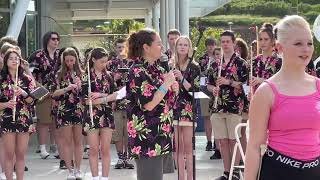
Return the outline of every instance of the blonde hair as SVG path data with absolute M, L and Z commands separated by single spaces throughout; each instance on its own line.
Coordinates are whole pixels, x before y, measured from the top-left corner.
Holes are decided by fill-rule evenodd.
M 179 61 L 177 49 L 178 43 L 181 39 L 185 39 L 187 40 L 189 45 L 188 56 L 185 58 L 189 58 L 191 57 L 193 52 L 192 43 L 189 37 L 185 36 L 181 36 L 176 40 L 175 45 L 175 54 L 174 58 L 175 62 L 175 67 L 179 67 Z
M 309 30 L 311 34 L 311 32 L 309 23 L 302 17 L 297 15 L 289 15 L 291 16 L 287 16 L 280 20 L 276 25 L 274 29 L 274 31 L 277 42 L 283 42 L 287 39 L 290 38 L 288 32 L 293 29 L 296 28 L 303 28 Z

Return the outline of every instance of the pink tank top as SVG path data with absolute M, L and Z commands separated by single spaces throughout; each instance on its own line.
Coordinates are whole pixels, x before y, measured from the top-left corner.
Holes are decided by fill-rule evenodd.
M 312 94 L 304 96 L 290 96 L 279 93 L 275 85 L 271 81 L 266 81 L 272 89 L 275 97 L 273 105 L 270 114 L 268 125 L 268 145 L 280 153 L 286 155 L 295 159 L 305 161 L 312 160 L 320 156 L 320 79 L 316 80 L 317 91 Z

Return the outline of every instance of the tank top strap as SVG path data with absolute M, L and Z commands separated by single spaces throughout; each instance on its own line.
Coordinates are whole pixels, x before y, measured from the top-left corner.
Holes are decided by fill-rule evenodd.
M 270 81 L 266 80 L 263 82 L 266 82 L 271 88 L 275 96 L 278 96 L 279 94 L 279 93 L 274 83 Z
M 320 79 L 318 78 L 316 78 L 316 85 L 318 93 L 320 94 Z

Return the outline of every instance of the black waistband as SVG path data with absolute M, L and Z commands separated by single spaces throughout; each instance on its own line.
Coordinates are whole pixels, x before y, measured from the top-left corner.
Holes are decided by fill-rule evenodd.
M 313 160 L 308 161 L 304 161 L 298 160 L 282 154 L 269 147 L 268 147 L 264 156 L 266 158 L 270 158 L 274 160 L 284 164 L 284 165 L 299 169 L 306 169 L 319 168 L 320 166 L 320 156 L 317 158 Z

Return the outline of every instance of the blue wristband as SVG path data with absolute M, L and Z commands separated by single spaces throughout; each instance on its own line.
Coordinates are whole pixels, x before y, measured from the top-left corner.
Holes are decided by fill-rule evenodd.
M 163 87 L 165 86 L 162 85 L 157 89 L 164 94 L 166 94 L 168 90 Z

